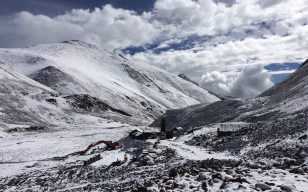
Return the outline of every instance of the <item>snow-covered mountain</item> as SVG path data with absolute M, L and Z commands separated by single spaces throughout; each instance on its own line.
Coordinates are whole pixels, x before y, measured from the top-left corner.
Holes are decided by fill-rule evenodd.
M 121 110 L 112 107 L 98 99 L 87 95 L 78 94 L 73 95 L 63 96 L 58 92 L 27 77 L 18 73 L 4 65 L 0 62 L 0 137 L 4 135 L 7 132 L 21 130 L 26 130 L 33 126 L 37 126 L 45 128 L 52 126 L 59 126 L 77 124 L 89 124 L 98 123 L 104 119 L 110 119 L 130 123 L 136 123 L 139 119 L 128 114 Z
M 17 72 L 19 76 L 24 75 L 36 81 L 37 88 L 40 93 L 42 88 L 50 90 L 47 92 L 58 92 L 59 97 L 53 98 L 56 102 L 65 101 L 71 108 L 75 110 L 79 109 L 79 113 L 87 113 L 90 111 L 94 113 L 92 107 L 102 106 L 98 109 L 102 112 L 104 107 L 105 113 L 100 115 L 102 117 L 138 124 L 145 124 L 152 121 L 169 109 L 181 108 L 200 103 L 205 103 L 207 104 L 221 100 L 207 91 L 182 79 L 175 75 L 158 68 L 144 64 L 133 63 L 122 56 L 114 54 L 90 44 L 74 40 L 60 43 L 36 45 L 30 47 L 15 49 L 0 49 L 0 62 L 13 73 Z M 66 111 L 62 111 L 68 106 L 53 105 L 52 109 L 47 110 L 54 111 L 59 110 L 68 115 Z M 22 77 L 21 87 L 28 82 L 30 82 L 28 78 Z M 17 80 L 12 78 L 5 80 L 8 85 Z M 44 118 L 45 122 L 55 122 L 53 118 L 48 119 Z M 10 103 L 10 98 L 7 94 L 5 102 Z M 24 92 L 30 92 L 24 87 Z M 45 107 L 46 102 L 40 104 Z M 40 115 L 40 111 L 33 110 Z M 117 113 L 119 117 L 116 117 L 114 113 Z M 82 106 L 84 102 L 87 106 Z M 113 114 L 109 114 L 110 110 Z
M 0 60 L 5 63 L 0 66 L 0 191 L 181 191 L 305 191 L 308 187 L 307 181 L 308 165 L 308 136 L 307 78 L 308 66 L 306 61 L 294 74 L 256 98 L 250 99 L 230 99 L 221 101 L 188 81 L 159 69 L 145 65 L 134 64 L 119 56 L 78 41 L 72 41 L 61 44 L 39 45 L 24 49 L 0 49 Z M 148 139 L 144 141 L 135 140 L 128 135 L 134 130 L 155 131 L 160 130 L 145 126 L 135 126 L 127 124 L 144 124 L 165 110 L 179 107 L 188 106 L 184 108 L 170 110 L 164 115 L 168 129 L 181 125 L 185 129 L 179 132 L 174 139 Z M 85 154 L 79 153 L 88 146 L 100 140 L 121 142 L 121 149 L 107 150 L 104 144 L 95 146 Z M 217 128 L 239 128 L 233 135 L 221 137 L 217 136 Z M 194 128 L 193 134 L 184 134 L 188 128 Z M 160 126 L 160 119 L 152 124 Z
M 47 94 L 51 95 L 55 95 L 59 94 L 55 91 L 16 72 L 11 69 L 0 63 L 0 129 L 6 128 L 10 128 L 9 125 L 15 126 L 22 125 L 29 125 L 29 121 L 31 121 L 31 124 L 36 124 L 43 125 L 45 124 L 44 117 L 43 119 L 44 114 L 37 114 L 34 112 L 43 111 L 44 108 L 51 107 L 45 100 L 43 102 L 39 102 L 43 96 Z M 34 110 L 32 114 L 32 111 L 35 107 L 38 110 Z M 2 132 L 4 130 L 0 130 L 0 137 Z
M 193 127 L 203 126 L 215 123 L 234 122 L 242 122 L 253 123 L 261 121 L 268 121 L 297 114 L 302 112 L 308 110 L 307 102 L 308 96 L 307 97 L 308 89 L 307 85 L 308 81 L 308 59 L 295 72 L 268 90 L 261 94 L 257 98 L 241 99 L 230 99 L 217 102 L 207 105 L 199 104 L 192 107 L 187 107 L 182 109 L 170 110 L 165 114 L 151 124 L 150 126 L 159 126 L 162 118 L 164 117 L 166 121 L 166 127 L 170 130 L 176 127 L 182 127 L 186 129 Z

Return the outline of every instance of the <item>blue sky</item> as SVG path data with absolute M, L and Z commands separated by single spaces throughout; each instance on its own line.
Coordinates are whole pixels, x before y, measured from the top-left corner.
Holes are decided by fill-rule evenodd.
M 22 47 L 42 43 L 54 43 L 66 40 L 77 39 L 99 46 L 115 53 L 121 54 L 133 61 L 150 64 L 176 74 L 183 73 L 203 87 L 218 93 L 244 98 L 256 96 L 293 72 L 307 59 L 308 43 L 308 24 L 307 0 L 274 0 L 270 1 L 256 0 L 149 0 L 87 0 L 1 0 L 0 13 L 0 48 Z
M 274 64 L 270 64 L 264 67 L 264 69 L 275 72 L 278 72 L 282 70 L 288 71 L 289 70 L 293 71 L 299 68 L 299 63 L 286 63 L 280 64 L 272 63 Z M 279 74 L 272 74 L 271 77 L 272 82 L 276 84 L 277 83 L 279 82 L 289 75 L 291 74 L 289 73 L 283 73 Z
M 0 16 L 11 15 L 23 11 L 27 11 L 32 13 L 36 15 L 41 14 L 52 17 L 56 16 L 60 14 L 64 14 L 68 11 L 70 11 L 73 9 L 88 9 L 92 11 L 97 7 L 101 8 L 103 6 L 107 4 L 111 4 L 115 8 L 120 8 L 130 10 L 134 10 L 136 13 L 141 14 L 145 11 L 150 11 L 153 7 L 155 0 L 95 0 L 1 0 L 0 12 Z

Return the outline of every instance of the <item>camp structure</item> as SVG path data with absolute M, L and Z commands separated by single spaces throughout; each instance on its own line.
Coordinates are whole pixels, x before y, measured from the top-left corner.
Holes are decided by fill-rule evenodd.
M 242 128 L 246 127 L 250 124 L 247 123 L 239 122 L 234 122 L 230 123 L 221 123 L 217 124 L 218 126 L 217 131 L 217 135 L 218 137 L 229 136 L 231 135 Z

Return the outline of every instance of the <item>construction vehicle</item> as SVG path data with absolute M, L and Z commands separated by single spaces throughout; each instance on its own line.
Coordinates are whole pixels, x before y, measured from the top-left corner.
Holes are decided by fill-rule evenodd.
M 109 150 L 114 150 L 119 147 L 120 147 L 120 143 L 118 142 L 107 141 L 101 140 L 103 141 L 99 141 L 95 143 L 90 144 L 87 148 L 86 150 L 82 151 L 81 152 L 82 155 L 87 153 L 91 148 L 102 143 L 106 144 L 106 148 Z

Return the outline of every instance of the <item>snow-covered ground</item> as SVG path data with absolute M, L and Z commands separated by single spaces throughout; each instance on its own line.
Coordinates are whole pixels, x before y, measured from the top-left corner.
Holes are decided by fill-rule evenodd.
M 17 167 L 21 174 L 23 169 L 26 166 L 38 164 L 43 164 L 47 166 L 50 162 L 52 166 L 61 162 L 63 163 L 86 159 L 89 157 L 79 157 L 75 155 L 68 155 L 76 152 L 85 150 L 87 146 L 94 142 L 102 140 L 115 142 L 127 137 L 130 132 L 139 127 L 130 126 L 130 125 L 113 122 L 106 121 L 99 124 L 89 125 L 90 124 L 67 127 L 60 127 L 49 130 L 40 131 L 18 132 L 12 133 L 1 139 L 0 148 L 0 166 L 3 171 L 0 172 L 0 176 L 10 176 L 17 173 L 7 170 L 7 166 Z M 215 158 L 224 159 L 229 157 L 221 153 L 215 154 L 210 154 L 204 149 L 198 148 L 184 144 L 184 142 L 192 139 L 195 135 L 187 134 L 175 140 L 162 140 L 159 145 L 166 146 L 176 150 L 179 155 L 187 159 L 196 160 L 202 160 L 208 158 Z M 109 165 L 117 159 L 123 160 L 125 152 L 118 150 L 113 151 L 104 151 L 101 153 L 102 159 L 100 163 L 96 162 L 94 165 Z M 214 130 L 211 128 L 204 128 L 195 132 L 196 135 L 203 133 L 207 133 Z M 119 143 L 122 145 L 130 145 L 132 138 Z M 134 148 L 138 148 L 139 143 L 131 147 Z M 148 141 L 154 143 L 157 140 L 153 139 Z M 61 161 L 56 160 L 58 157 Z M 131 159 L 131 155 L 129 155 L 129 159 Z M 105 146 L 105 144 L 100 145 Z
M 128 132 L 135 128 L 126 124 L 122 124 L 106 121 L 100 124 L 65 127 L 53 128 L 53 130 L 24 132 L 18 132 L 10 134 L 6 134 L 7 136 L 1 139 L 0 148 L 0 168 L 1 166 L 0 176 L 7 176 L 16 174 L 17 170 L 21 174 L 25 170 L 30 170 L 24 167 L 27 166 L 36 165 L 33 167 L 40 166 L 54 166 L 58 164 L 64 164 L 68 162 L 86 159 L 88 157 L 67 156 L 70 154 L 87 149 L 88 145 L 97 141 L 104 140 L 108 141 L 111 140 L 114 142 L 127 135 Z M 106 158 L 111 157 L 108 154 Z M 13 169 L 8 169 L 9 166 Z
M 0 163 L 0 186 L 2 191 L 25 191 L 30 189 L 35 191 L 46 190 L 68 191 L 73 190 L 91 190 L 96 191 L 105 190 L 118 191 L 125 190 L 129 191 L 135 189 L 153 191 L 169 190 L 176 191 L 201 191 L 205 189 L 213 191 L 257 191 L 263 188 L 275 190 L 289 189 L 293 191 L 305 191 L 308 187 L 308 166 L 304 165 L 299 166 L 293 165 L 283 168 L 272 165 L 280 162 L 285 163 L 287 159 L 265 162 L 244 161 L 240 157 L 231 155 L 227 152 L 217 152 L 199 146 L 187 145 L 187 141 L 204 135 L 216 138 L 216 125 L 205 127 L 200 127 L 192 133 L 182 135 L 177 138 L 162 140 L 151 139 L 147 141 L 137 141 L 128 137 L 129 132 L 137 128 L 126 124 L 105 121 L 100 124 L 54 128 L 50 130 L 13 133 L 1 139 L 0 152 L 1 156 Z M 100 140 L 120 141 L 120 145 L 127 145 L 119 149 L 109 151 L 104 149 L 105 143 L 97 146 L 85 155 L 81 155 L 74 153 L 85 149 L 90 144 Z M 98 154 L 102 155 L 101 159 L 88 166 L 83 166 L 83 161 L 93 157 Z M 142 156 L 144 150 L 149 151 L 153 155 Z M 297 172 L 288 172 L 296 167 L 300 167 Z M 128 156 L 128 161 L 124 162 L 124 155 Z M 122 161 L 118 164 L 114 164 L 117 160 Z

